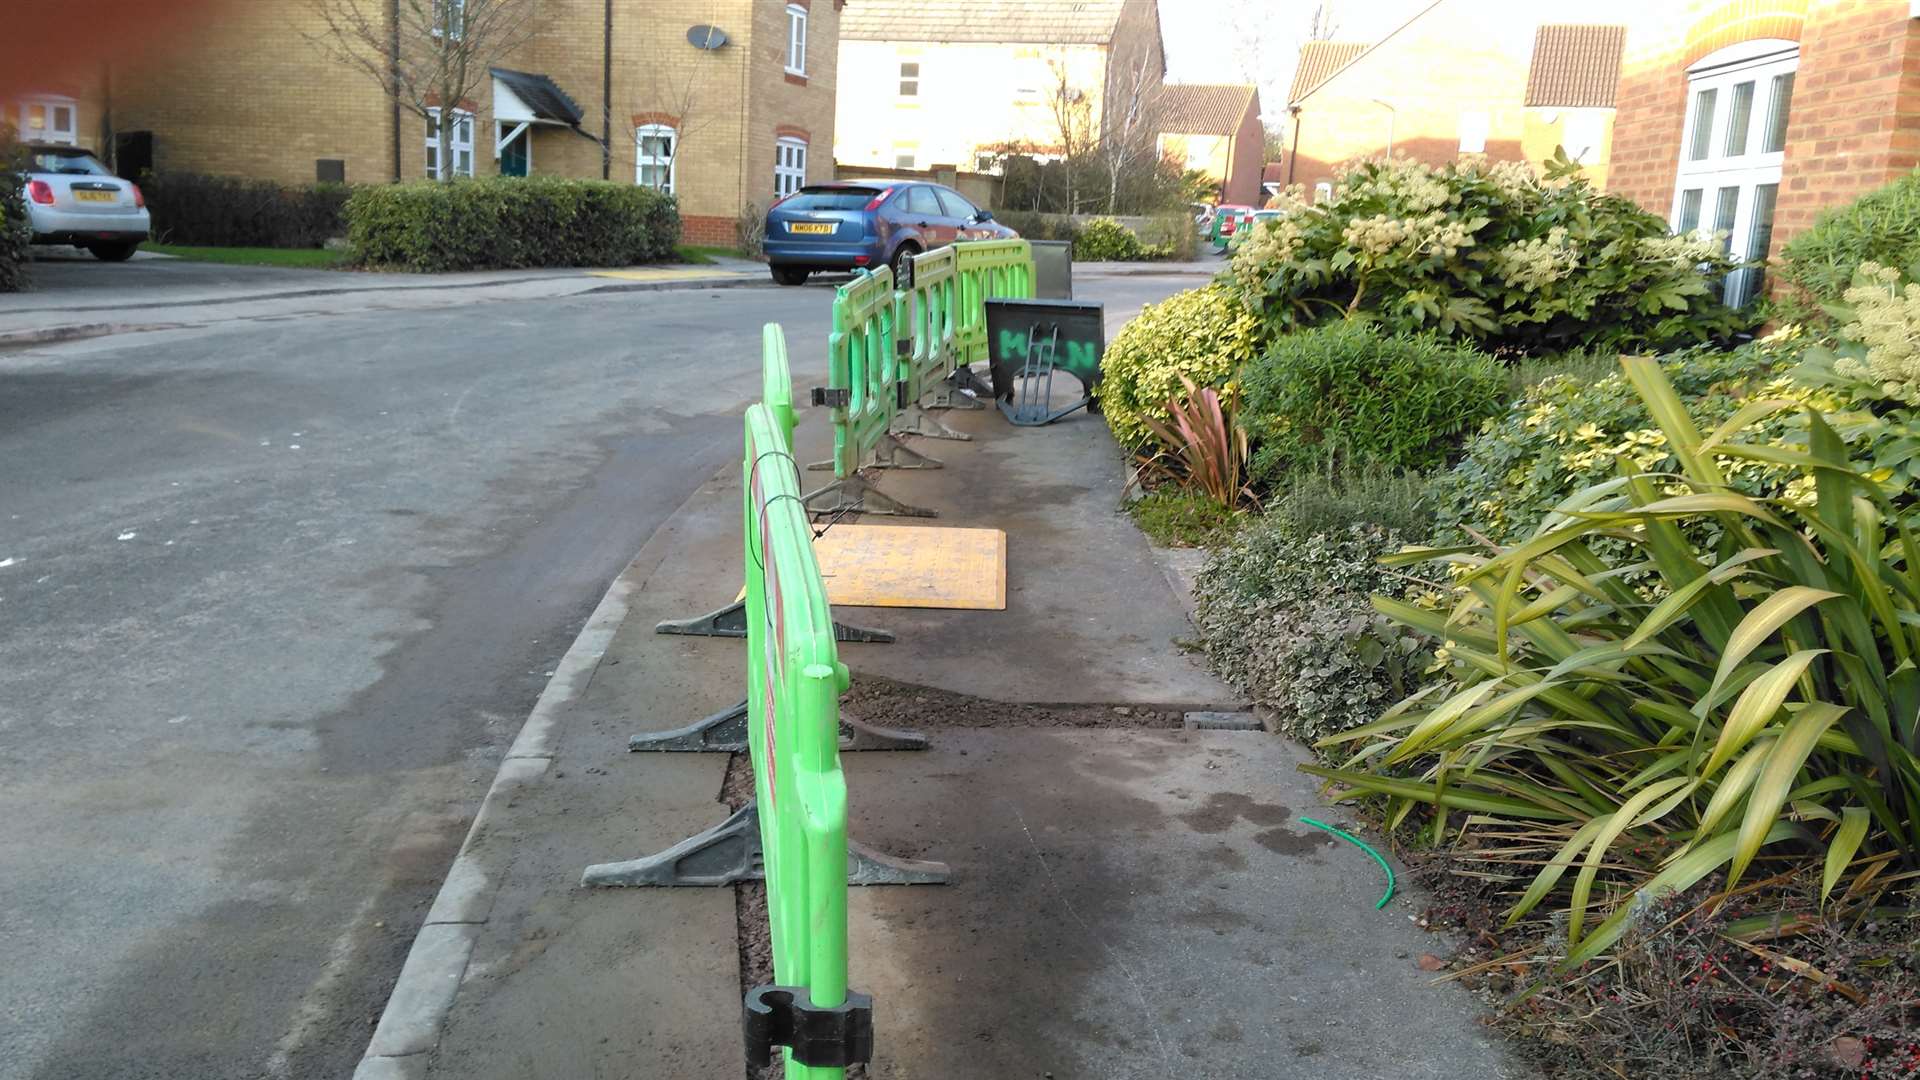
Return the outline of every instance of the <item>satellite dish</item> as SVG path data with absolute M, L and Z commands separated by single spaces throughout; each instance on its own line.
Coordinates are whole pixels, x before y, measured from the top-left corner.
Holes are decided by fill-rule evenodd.
M 687 41 L 695 47 L 704 50 L 718 50 L 727 44 L 728 38 L 725 32 L 717 27 L 706 25 L 694 25 L 687 33 Z

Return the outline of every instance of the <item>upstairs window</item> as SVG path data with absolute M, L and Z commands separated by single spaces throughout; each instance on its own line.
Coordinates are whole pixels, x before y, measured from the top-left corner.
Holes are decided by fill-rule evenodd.
M 1485 111 L 1465 111 L 1459 115 L 1459 152 L 1464 153 L 1485 153 L 1490 126 L 1490 115 Z
M 675 191 L 674 165 L 677 148 L 677 132 L 672 126 L 651 124 L 636 128 L 636 181 L 638 185 L 670 193 Z
M 445 36 L 448 40 L 457 41 L 463 39 L 466 26 L 466 0 L 433 0 L 433 33 L 436 37 Z
M 807 35 L 808 13 L 806 8 L 795 4 L 790 4 L 786 7 L 788 28 L 788 43 L 785 69 L 788 73 L 804 76 L 806 72 Z
M 440 108 L 430 108 L 426 140 L 426 176 L 431 179 L 441 179 L 443 163 L 451 170 L 447 175 L 457 177 L 472 177 L 474 173 L 473 139 L 474 117 L 471 112 L 455 110 L 451 138 L 451 146 L 444 155 L 440 143 Z
M 1688 102 L 1670 224 L 1677 233 L 1704 230 L 1722 234 L 1726 252 L 1743 262 L 1765 259 L 1769 248 L 1798 57 L 1798 45 L 1788 41 L 1763 40 L 1742 43 L 1709 55 L 1690 69 Z M 1740 307 L 1758 295 L 1764 283 L 1761 268 L 1755 267 L 1731 273 L 1722 286 L 1725 302 Z
M 899 66 L 899 95 L 903 97 L 918 97 L 920 73 L 920 66 L 918 62 L 902 62 Z
M 61 145 L 77 145 L 77 107 L 74 99 L 54 96 L 36 96 L 23 99 L 19 105 L 19 135 L 22 141 Z

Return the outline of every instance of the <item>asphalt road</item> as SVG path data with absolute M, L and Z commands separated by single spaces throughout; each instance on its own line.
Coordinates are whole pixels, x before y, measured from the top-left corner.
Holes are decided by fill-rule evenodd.
M 0 1080 L 347 1076 L 498 760 L 580 625 L 628 558 L 696 487 L 737 453 L 739 409 L 758 392 L 760 324 L 786 325 L 800 387 L 820 381 L 831 291 L 818 287 L 597 295 L 262 319 L 0 353 L 0 957 Z M 1082 292 L 1125 311 L 1198 281 L 1131 276 L 1084 284 Z

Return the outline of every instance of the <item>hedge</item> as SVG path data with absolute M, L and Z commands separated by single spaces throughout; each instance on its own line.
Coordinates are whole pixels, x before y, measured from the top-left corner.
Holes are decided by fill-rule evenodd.
M 423 272 L 566 266 L 617 266 L 662 261 L 672 256 L 682 228 L 674 198 L 651 189 L 620 183 L 547 177 L 495 178 L 431 181 L 357 189 L 346 204 L 348 238 L 355 261 L 366 266 Z
M 19 177 L 12 172 L 0 171 L 0 292 L 22 291 L 29 287 L 30 267 L 29 249 L 31 229 L 26 215 L 24 197 Z
M 150 173 L 139 179 L 152 218 L 153 234 L 158 242 L 184 245 L 289 248 L 320 248 L 329 239 L 345 235 L 343 209 L 352 189 L 341 183 L 292 188 L 268 181 L 187 173 Z
M 1781 271 L 1784 278 L 1806 290 L 1817 302 L 1839 303 L 1861 265 L 1869 262 L 1909 271 L 1920 261 L 1920 171 L 1906 175 L 1848 204 L 1824 210 L 1810 227 L 1783 246 Z

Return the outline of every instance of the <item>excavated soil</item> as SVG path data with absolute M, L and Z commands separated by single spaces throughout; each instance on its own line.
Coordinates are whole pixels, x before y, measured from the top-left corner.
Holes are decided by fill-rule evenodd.
M 1030 704 L 1001 702 L 854 672 L 851 689 L 841 699 L 841 716 L 873 725 L 906 729 L 1050 727 L 1139 729 L 1181 727 L 1183 712 L 1139 706 L 1116 706 L 1092 704 Z

